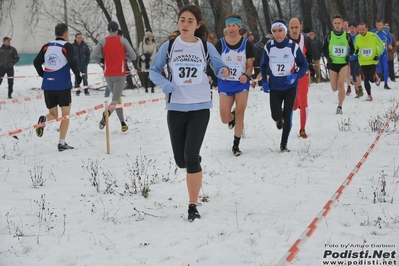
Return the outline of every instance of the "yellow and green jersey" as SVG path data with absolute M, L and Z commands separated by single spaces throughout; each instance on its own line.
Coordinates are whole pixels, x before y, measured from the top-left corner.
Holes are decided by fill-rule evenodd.
M 377 34 L 368 31 L 365 36 L 358 34 L 355 39 L 355 51 L 358 51 L 359 56 L 358 59 L 360 66 L 373 65 L 377 65 L 379 60 L 374 60 L 375 57 L 381 55 L 385 49 L 385 45 L 384 44 Z

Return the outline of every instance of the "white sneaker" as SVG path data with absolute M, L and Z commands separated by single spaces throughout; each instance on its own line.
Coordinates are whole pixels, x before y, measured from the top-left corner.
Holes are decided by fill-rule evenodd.
M 375 84 L 376 86 L 380 86 L 380 80 L 378 76 L 376 76 Z
M 373 101 L 373 99 L 371 95 L 368 95 L 366 99 L 366 101 Z
M 341 114 L 342 115 L 343 114 L 342 109 L 343 108 L 337 107 L 336 112 L 336 114 Z

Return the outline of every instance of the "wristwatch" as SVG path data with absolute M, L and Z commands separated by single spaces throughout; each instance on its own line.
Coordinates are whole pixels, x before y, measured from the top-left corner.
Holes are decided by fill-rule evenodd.
M 246 76 L 248 80 L 251 80 L 251 76 L 247 75 L 249 74 L 244 73 L 242 74 Z

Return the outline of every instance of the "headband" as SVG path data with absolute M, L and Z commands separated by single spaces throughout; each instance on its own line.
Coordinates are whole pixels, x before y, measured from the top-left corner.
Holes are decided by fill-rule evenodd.
M 279 26 L 277 27 L 282 27 L 285 31 L 285 32 L 289 31 L 287 30 L 287 26 L 284 24 L 280 22 L 276 22 L 272 24 L 271 29 L 271 31 L 274 27 Z
M 236 23 L 240 28 L 242 24 L 240 19 L 236 18 L 228 18 L 227 20 L 226 18 L 225 24 L 226 22 L 226 27 L 230 24 L 232 23 Z

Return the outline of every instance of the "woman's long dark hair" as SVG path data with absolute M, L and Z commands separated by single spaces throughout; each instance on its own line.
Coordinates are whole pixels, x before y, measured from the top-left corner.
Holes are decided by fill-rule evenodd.
M 194 5 L 185 5 L 179 12 L 178 17 L 179 19 L 182 13 L 187 11 L 193 14 L 195 17 L 197 21 L 197 23 L 201 22 L 201 26 L 197 29 L 195 31 L 194 35 L 202 40 L 207 41 L 209 32 L 208 31 L 207 27 L 204 25 L 203 20 L 203 16 L 201 10 L 198 6 Z

